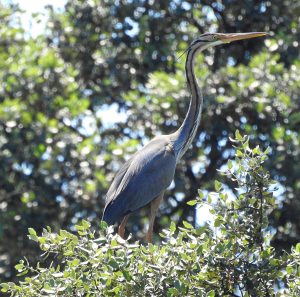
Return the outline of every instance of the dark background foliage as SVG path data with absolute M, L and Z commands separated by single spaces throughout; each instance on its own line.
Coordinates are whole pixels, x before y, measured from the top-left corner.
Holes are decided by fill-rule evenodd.
M 300 6 L 296 1 L 105 1 L 67 1 L 63 13 L 48 7 L 45 34 L 32 37 L 21 27 L 19 7 L 0 4 L 0 80 L 0 263 L 3 280 L 14 278 L 14 265 L 22 254 L 35 261 L 36 249 L 26 238 L 27 228 L 32 227 L 38 231 L 49 224 L 54 231 L 60 228 L 72 230 L 79 219 L 85 218 L 95 226 L 101 217 L 105 193 L 117 169 L 133 152 L 155 135 L 174 131 L 183 119 L 188 106 L 189 97 L 184 80 L 184 58 L 177 60 L 178 56 L 196 36 L 207 31 L 230 32 L 267 31 L 271 34 L 266 40 L 256 39 L 219 47 L 200 56 L 197 70 L 205 99 L 202 121 L 198 137 L 177 168 L 174 184 L 167 193 L 155 226 L 157 232 L 174 221 L 180 223 L 183 219 L 195 224 L 195 209 L 185 203 L 195 198 L 198 188 L 211 190 L 217 172 L 233 153 L 228 139 L 236 129 L 251 136 L 252 145 L 271 146 L 271 151 L 267 166 L 273 178 L 278 181 L 279 190 L 276 195 L 279 208 L 273 212 L 271 220 L 276 235 L 273 244 L 279 251 L 299 241 L 300 233 L 299 213 L 300 205 L 299 129 L 300 125 L 299 75 L 300 69 L 298 43 L 300 39 L 298 24 Z M 128 231 L 140 236 L 147 221 L 146 211 L 142 210 L 131 218 Z M 111 106 L 119 112 L 112 123 L 104 113 L 111 115 Z M 228 183 L 228 191 L 235 185 Z

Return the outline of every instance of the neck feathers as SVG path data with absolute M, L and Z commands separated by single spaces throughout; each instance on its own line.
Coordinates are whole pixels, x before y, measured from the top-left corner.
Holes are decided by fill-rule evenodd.
M 190 145 L 194 138 L 198 127 L 200 122 L 201 115 L 203 102 L 203 98 L 194 73 L 194 62 L 197 55 L 200 51 L 204 49 L 203 46 L 205 47 L 205 44 L 200 44 L 188 50 L 185 67 L 187 83 L 189 89 L 191 93 L 191 99 L 188 111 L 186 116 L 182 124 L 178 130 L 174 134 L 174 140 L 173 144 L 176 154 L 178 161 L 186 151 Z

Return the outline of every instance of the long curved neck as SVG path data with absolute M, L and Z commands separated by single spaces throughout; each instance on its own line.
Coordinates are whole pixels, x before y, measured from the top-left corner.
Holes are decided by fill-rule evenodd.
M 202 94 L 197 82 L 194 72 L 194 62 L 197 55 L 200 51 L 204 49 L 200 44 L 198 47 L 189 49 L 187 55 L 185 67 L 187 83 L 189 89 L 191 93 L 191 99 L 188 111 L 184 120 L 182 124 L 179 128 L 173 135 L 173 146 L 175 150 L 177 160 L 179 160 L 186 151 L 190 145 L 194 138 L 198 127 L 200 122 L 201 114 L 202 110 L 203 100 Z

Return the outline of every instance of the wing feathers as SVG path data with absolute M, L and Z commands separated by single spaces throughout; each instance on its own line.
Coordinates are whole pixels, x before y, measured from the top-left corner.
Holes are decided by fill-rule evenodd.
M 117 174 L 107 194 L 107 199 L 103 219 L 109 223 L 112 224 L 119 220 L 128 213 L 136 210 L 144 206 L 154 199 L 169 186 L 172 181 L 175 172 L 176 160 L 173 152 L 170 148 L 170 144 L 166 141 L 162 139 L 156 139 L 151 142 L 140 151 L 135 154 L 131 159 L 126 162 Z

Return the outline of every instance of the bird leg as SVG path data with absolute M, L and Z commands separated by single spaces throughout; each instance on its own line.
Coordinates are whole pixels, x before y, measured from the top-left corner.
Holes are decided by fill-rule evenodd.
M 122 221 L 118 228 L 118 235 L 123 238 L 124 238 L 125 230 L 126 225 L 129 217 L 129 214 L 125 216 Z
M 150 219 L 148 231 L 146 235 L 146 241 L 149 243 L 153 242 L 152 241 L 153 233 L 153 229 L 155 217 L 160 204 L 163 198 L 164 192 L 162 192 L 159 196 L 154 199 L 150 204 Z

